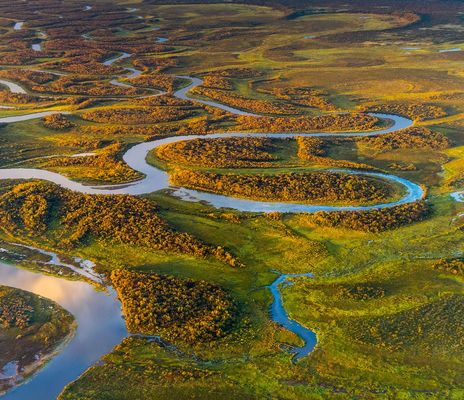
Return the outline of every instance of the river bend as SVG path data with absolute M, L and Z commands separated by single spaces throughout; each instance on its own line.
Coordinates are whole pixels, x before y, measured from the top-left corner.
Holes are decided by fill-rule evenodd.
M 79 377 L 82 372 L 107 353 L 127 335 L 119 304 L 110 288 L 108 293 L 96 291 L 92 285 L 79 281 L 69 281 L 28 271 L 0 262 L 0 283 L 45 296 L 57 302 L 75 316 L 78 326 L 75 337 L 62 351 L 28 381 L 7 393 L 5 399 L 25 399 L 44 400 L 56 397 L 66 384 Z M 144 174 L 144 178 L 131 184 L 108 186 L 93 186 L 85 185 L 54 172 L 29 168 L 0 168 L 0 179 L 41 179 L 53 182 L 65 188 L 83 193 L 96 194 L 122 194 L 139 195 L 170 187 L 167 172 L 148 164 L 146 160 L 148 152 L 164 144 L 196 139 L 243 137 L 259 137 L 290 138 L 298 136 L 317 137 L 349 137 L 382 135 L 412 126 L 412 121 L 401 116 L 382 114 L 371 114 L 392 122 L 387 129 L 365 132 L 272 133 L 226 132 L 204 136 L 188 135 L 165 138 L 138 144 L 132 147 L 124 154 L 123 159 L 131 168 Z M 369 206 L 341 206 L 313 205 L 246 200 L 182 188 L 171 188 L 174 195 L 189 201 L 205 201 L 218 208 L 225 207 L 244 211 L 263 212 L 278 211 L 287 213 L 346 210 L 363 210 L 387 207 L 417 201 L 425 195 L 420 186 L 405 179 L 386 173 L 342 170 L 347 173 L 379 177 L 405 186 L 406 193 L 399 201 Z M 305 344 L 293 350 L 295 360 L 308 354 L 316 344 L 316 334 L 290 318 L 286 313 L 280 291 L 281 287 L 288 284 L 291 278 L 313 276 L 308 274 L 282 274 L 269 287 L 274 299 L 270 310 L 272 319 L 302 338 Z M 211 101 L 189 98 L 188 92 L 202 83 L 201 79 L 187 76 L 179 76 L 192 82 L 173 94 L 179 99 L 192 100 L 239 115 L 256 115 Z M 44 111 L 25 115 L 17 115 L 0 118 L 0 123 L 13 123 L 46 116 L 59 111 Z M 0 83 L 15 93 L 27 93 L 20 85 L 0 79 Z M 127 52 L 103 62 L 109 65 L 132 56 Z M 140 71 L 126 67 L 129 74 L 120 78 L 137 77 Z M 113 79 L 112 84 L 125 85 Z

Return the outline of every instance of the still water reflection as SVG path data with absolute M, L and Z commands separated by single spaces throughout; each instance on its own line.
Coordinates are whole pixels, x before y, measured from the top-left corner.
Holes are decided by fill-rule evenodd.
M 0 262 L 0 282 L 4 285 L 26 290 L 48 298 L 57 302 L 75 317 L 78 325 L 75 337 L 66 347 L 29 381 L 7 393 L 2 399 L 41 400 L 47 400 L 56 398 L 66 384 L 76 379 L 89 367 L 106 354 L 128 334 L 121 313 L 120 304 L 111 288 L 108 292 L 98 291 L 90 284 L 80 281 L 70 281 L 24 270 L 11 265 Z

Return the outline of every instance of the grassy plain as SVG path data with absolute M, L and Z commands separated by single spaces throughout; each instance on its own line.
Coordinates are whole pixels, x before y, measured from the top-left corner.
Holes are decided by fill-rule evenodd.
M 142 19 L 124 21 L 124 35 L 113 26 L 94 27 L 90 34 L 101 48 L 108 49 L 104 37 L 116 38 L 114 50 L 128 50 L 120 40 L 161 37 L 170 37 L 167 50 L 137 50 L 134 59 L 145 64 L 147 75 L 163 60 L 162 75 L 202 75 L 234 70 L 232 92 L 247 98 L 276 102 L 275 89 L 304 87 L 324 90 L 326 99 L 342 111 L 358 111 L 386 104 L 430 104 L 443 108 L 448 115 L 415 123 L 443 133 L 450 139 L 450 148 L 443 150 L 408 148 L 378 151 L 354 142 L 331 143 L 326 157 L 364 163 L 424 185 L 433 213 L 428 220 L 378 234 L 313 226 L 301 215 L 270 216 L 247 214 L 181 201 L 162 191 L 145 196 L 159 205 L 159 215 L 178 231 L 187 232 L 209 244 L 227 247 L 245 266 L 237 269 L 211 258 L 202 259 L 131 244 L 118 244 L 90 237 L 73 249 L 71 253 L 94 261 L 101 272 L 124 268 L 212 282 L 225 288 L 239 305 L 241 324 L 231 335 L 211 343 L 191 346 L 175 342 L 176 348 L 138 338 L 128 339 L 63 391 L 61 399 L 195 398 L 366 399 L 461 399 L 464 395 L 463 277 L 438 272 L 432 268 L 437 259 L 463 257 L 464 205 L 453 201 L 448 192 L 464 188 L 464 104 L 462 63 L 464 52 L 438 52 L 463 45 L 461 40 L 453 41 L 447 23 L 464 29 L 462 21 L 456 21 L 458 6 L 444 6 L 443 14 L 432 14 L 422 25 L 409 25 L 414 19 L 391 8 L 368 7 L 361 13 L 357 5 L 314 7 L 303 17 L 287 18 L 294 10 L 289 6 L 276 9 L 242 4 L 155 5 L 148 2 L 117 2 L 123 8 L 136 6 Z M 176 129 L 184 124 L 193 133 L 200 122 L 208 121 L 210 132 L 234 125 L 231 116 L 217 117 L 210 109 L 195 108 L 196 115 L 183 120 L 149 124 L 96 123 L 80 118 L 88 110 L 135 107 L 133 98 L 116 100 L 108 96 L 72 112 L 74 129 L 53 132 L 37 120 L 0 127 L 0 157 L 2 167 L 20 161 L 25 166 L 43 166 L 43 160 L 30 160 L 38 156 L 98 151 L 117 142 L 123 147 L 156 137 L 179 133 Z M 270 322 L 268 310 L 272 300 L 267 287 L 277 276 L 274 271 L 285 273 L 314 272 L 314 279 L 300 279 L 283 290 L 284 304 L 291 317 L 317 333 L 318 344 L 313 353 L 294 364 L 287 348 L 300 343 L 296 336 Z M 278 159 L 273 167 L 259 170 L 260 174 L 314 169 L 314 164 L 297 159 L 295 142 L 281 142 L 274 154 Z M 104 168 L 77 167 L 56 169 L 74 178 L 93 183 Z M 24 236 L 14 238 L 49 247 L 56 245 L 46 234 L 41 238 Z M 26 103 L 16 111 L 0 110 L 1 116 L 35 110 L 38 103 Z M 302 107 L 307 116 L 330 112 L 310 107 Z M 150 154 L 150 162 L 170 169 L 177 165 L 168 165 Z M 31 11 L 31 24 L 45 30 L 48 24 L 34 19 Z M 257 173 L 258 169 L 234 169 L 234 173 Z M 109 71 L 100 78 L 108 80 L 119 72 Z M 410 170 L 399 170 L 394 164 L 415 166 Z M 118 66 L 131 66 L 134 60 L 125 59 Z M 33 64 L 37 70 L 45 59 L 35 60 Z M 45 61 L 59 58 L 53 52 Z M 66 103 L 60 109 L 73 109 Z M 72 12 L 63 10 L 66 19 Z M 113 54 L 109 50 L 99 58 Z M 97 4 L 112 8 L 103 1 Z

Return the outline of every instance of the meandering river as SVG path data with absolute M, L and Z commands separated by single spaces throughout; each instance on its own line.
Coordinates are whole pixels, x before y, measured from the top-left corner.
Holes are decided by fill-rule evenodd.
M 88 368 L 113 349 L 127 334 L 119 303 L 113 290 L 109 287 L 108 292 L 98 291 L 90 284 L 82 281 L 72 281 L 33 272 L 0 262 L 0 284 L 10 286 L 29 291 L 48 298 L 58 303 L 75 317 L 77 324 L 77 328 L 74 338 L 65 346 L 63 350 L 27 381 L 7 393 L 3 398 L 9 400 L 48 400 L 56 398 L 65 385 L 76 379 Z
M 0 79 L 0 85 L 6 86 L 12 93 L 23 94 L 27 94 L 27 91 L 22 87 L 18 84 L 2 79 Z M 16 121 L 11 121 L 14 122 Z
M 315 333 L 289 317 L 285 309 L 281 293 L 282 287 L 291 285 L 291 279 L 304 277 L 308 278 L 312 278 L 314 274 L 308 273 L 301 274 L 281 274 L 269 287 L 273 298 L 273 302 L 271 306 L 271 316 L 274 321 L 300 337 L 304 342 L 303 346 L 295 347 L 290 351 L 294 354 L 293 360 L 296 360 L 305 356 L 314 349 L 317 343 L 317 338 Z
M 87 368 L 108 352 L 127 335 L 119 304 L 110 288 L 109 293 L 99 292 L 91 285 L 85 282 L 67 280 L 46 276 L 17 268 L 0 262 L 0 284 L 15 287 L 45 296 L 57 302 L 74 315 L 78 324 L 76 335 L 63 351 L 27 382 L 6 394 L 5 399 L 26 399 L 43 400 L 56 397 L 65 385 L 76 378 Z M 93 186 L 85 185 L 54 172 L 29 168 L 0 168 L 0 179 L 41 179 L 53 182 L 65 188 L 83 193 L 96 194 L 123 194 L 140 195 L 169 187 L 168 173 L 148 164 L 146 160 L 148 152 L 164 144 L 195 139 L 226 138 L 243 136 L 285 138 L 300 136 L 317 137 L 347 137 L 380 135 L 409 127 L 414 123 L 409 119 L 393 115 L 381 114 L 371 114 L 391 122 L 388 128 L 369 132 L 269 133 L 229 132 L 212 134 L 207 136 L 191 135 L 171 137 L 138 144 L 132 147 L 124 154 L 123 159 L 131 168 L 144 174 L 145 178 L 130 184 L 106 186 Z M 346 170 L 341 172 L 384 178 L 404 186 L 406 193 L 399 201 L 369 206 L 334 206 L 252 201 L 181 188 L 171 188 L 174 195 L 189 201 L 205 201 L 216 207 L 227 207 L 243 211 L 266 212 L 272 211 L 289 212 L 305 212 L 383 208 L 415 201 L 423 197 L 424 193 L 420 186 L 403 178 L 384 173 Z M 292 278 L 313 276 L 309 274 L 280 275 L 271 285 L 270 290 L 274 299 L 271 309 L 272 319 L 301 337 L 305 345 L 294 349 L 295 359 L 305 356 L 313 349 L 316 343 L 315 333 L 288 317 L 279 289 Z M 23 115 L 17 115 L 0 118 L 0 123 L 13 123 L 46 116 L 57 112 L 46 111 Z M 189 100 L 188 91 L 202 83 L 201 79 L 187 76 L 180 76 L 192 83 L 174 93 L 178 99 Z M 256 115 L 211 101 L 194 99 L 199 102 L 239 115 Z M 13 93 L 27 93 L 20 85 L 0 79 L 0 84 L 7 86 Z M 131 56 L 127 52 L 103 62 L 109 66 Z M 119 78 L 139 76 L 140 71 L 132 68 L 125 68 L 130 74 Z M 119 86 L 125 86 L 118 81 Z

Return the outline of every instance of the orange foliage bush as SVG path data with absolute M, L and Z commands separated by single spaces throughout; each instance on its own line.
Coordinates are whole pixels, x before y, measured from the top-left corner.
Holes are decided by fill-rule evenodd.
M 197 281 L 153 274 L 144 274 L 121 269 L 112 271 L 111 279 L 121 301 L 128 330 L 133 333 L 140 333 L 160 336 L 167 341 L 181 340 L 189 343 L 208 342 L 223 337 L 231 330 L 234 321 L 235 305 L 221 287 L 202 281 Z

